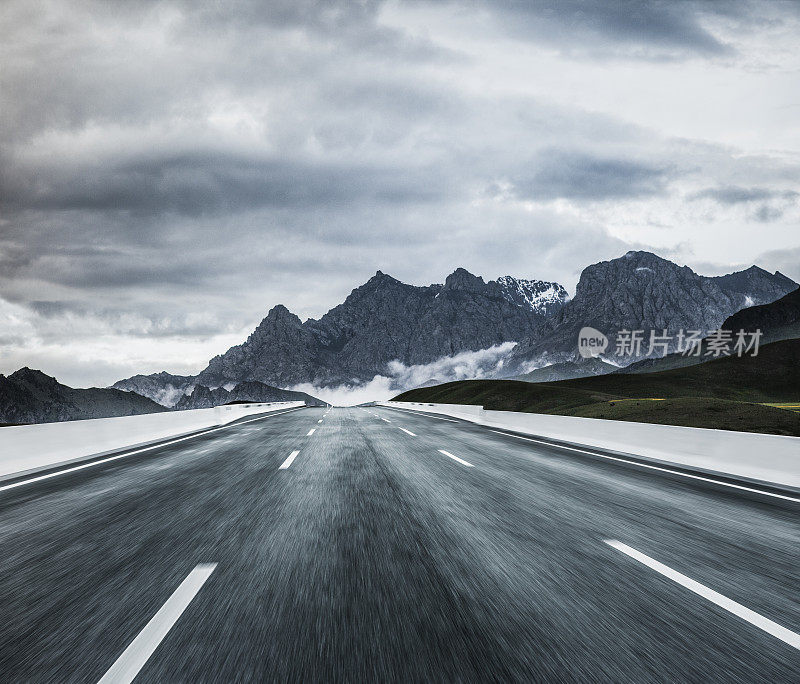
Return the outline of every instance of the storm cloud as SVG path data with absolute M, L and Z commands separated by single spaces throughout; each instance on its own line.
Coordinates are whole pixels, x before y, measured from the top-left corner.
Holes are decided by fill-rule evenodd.
M 511 0 L 488 0 L 485 4 L 488 9 L 494 12 L 507 30 L 522 39 L 544 41 L 569 50 L 589 50 L 595 53 L 616 54 L 631 51 L 638 55 L 657 56 L 678 53 L 716 55 L 730 53 L 733 48 L 703 25 L 703 20 L 713 16 L 740 17 L 748 11 L 746 3 L 720 3 L 713 0 L 677 2 L 630 0 L 590 3 L 579 0 L 533 0 L 526 2 Z
M 545 150 L 532 163 L 533 171 L 530 177 L 514 178 L 514 186 L 518 197 L 532 199 L 560 199 L 594 200 L 662 194 L 666 191 L 667 169 L 630 159 L 595 156 L 577 151 Z
M 212 355 L 243 339 L 273 305 L 281 302 L 303 317 L 318 317 L 379 269 L 412 284 L 439 282 L 459 265 L 490 279 L 505 274 L 559 281 L 571 289 L 584 265 L 642 247 L 694 266 L 712 261 L 721 268 L 754 262 L 800 276 L 786 256 L 796 247 L 800 174 L 795 123 L 800 62 L 795 46 L 800 33 L 797 5 L 753 0 L 601 3 L 494 0 L 286 0 L 218 2 L 7 1 L 0 5 L 0 338 L 0 373 L 33 364 L 75 385 L 109 384 L 123 375 L 161 370 L 196 373 Z
M 774 199 L 794 200 L 800 196 L 800 192 L 794 191 L 776 191 L 761 187 L 751 187 L 725 186 L 726 187 L 709 188 L 693 194 L 690 199 L 712 199 L 722 204 L 730 205 L 758 201 Z

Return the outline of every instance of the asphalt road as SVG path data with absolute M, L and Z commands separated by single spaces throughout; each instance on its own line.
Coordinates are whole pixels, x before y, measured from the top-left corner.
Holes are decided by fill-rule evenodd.
M 303 409 L 266 418 L 70 474 L 0 492 L 0 682 L 97 682 L 136 677 L 136 682 L 368 681 L 799 682 L 800 674 L 800 602 L 800 526 L 797 507 L 588 458 L 460 422 L 383 408 Z

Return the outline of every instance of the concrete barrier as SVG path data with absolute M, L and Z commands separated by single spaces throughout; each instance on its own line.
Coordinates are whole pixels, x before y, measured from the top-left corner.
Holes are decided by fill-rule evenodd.
M 632 456 L 664 465 L 672 465 L 704 473 L 715 474 L 800 492 L 800 438 L 744 432 L 542 414 L 485 410 L 479 406 L 409 402 L 380 402 L 383 406 L 403 408 L 459 418 L 482 425 Z
M 60 422 L 0 428 L 0 481 L 66 464 L 77 462 L 130 448 L 140 447 L 227 424 L 247 416 L 305 406 L 304 402 L 273 402 L 218 406 L 214 408 L 179 411 L 110 418 Z

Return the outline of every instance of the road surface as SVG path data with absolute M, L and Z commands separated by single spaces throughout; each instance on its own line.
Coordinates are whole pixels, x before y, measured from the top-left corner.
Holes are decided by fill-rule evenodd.
M 78 471 L 0 491 L 0 597 L 0 680 L 4 682 L 99 682 L 374 681 L 432 681 L 797 682 L 800 678 L 800 533 L 797 506 L 591 458 L 458 421 L 386 408 L 307 408 L 266 417 Z

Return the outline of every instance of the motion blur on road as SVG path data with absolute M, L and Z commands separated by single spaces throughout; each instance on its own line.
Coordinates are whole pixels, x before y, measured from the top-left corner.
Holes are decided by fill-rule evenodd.
M 65 682 L 388 681 L 797 682 L 800 678 L 800 530 L 797 501 L 748 495 L 725 487 L 589 457 L 454 420 L 386 408 L 307 408 L 268 416 L 82 470 L 0 491 L 0 597 L 0 679 L 5 682 Z

